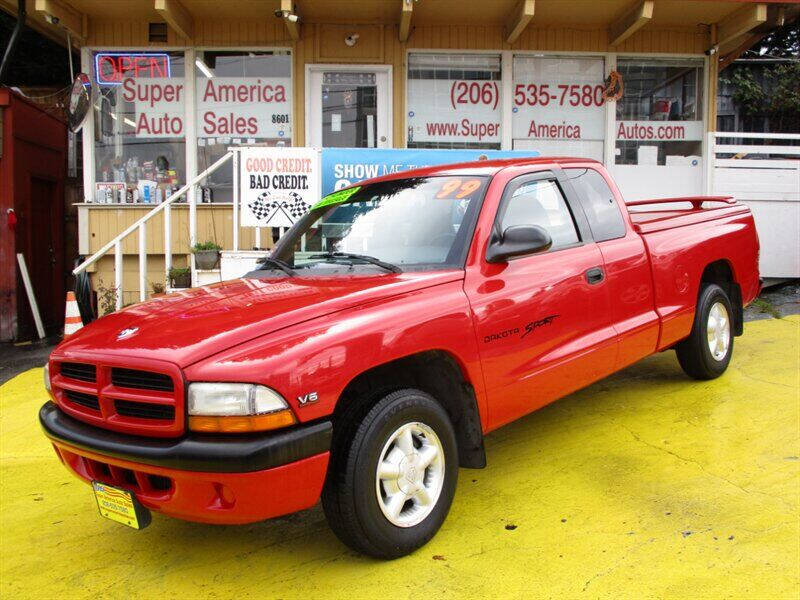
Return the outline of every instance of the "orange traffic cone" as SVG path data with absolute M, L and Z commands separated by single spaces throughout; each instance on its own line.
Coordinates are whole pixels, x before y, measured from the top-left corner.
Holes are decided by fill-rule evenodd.
M 83 325 L 78 306 L 74 292 L 70 291 L 66 295 L 65 324 L 64 329 L 64 338 L 65 338 L 76 333 Z

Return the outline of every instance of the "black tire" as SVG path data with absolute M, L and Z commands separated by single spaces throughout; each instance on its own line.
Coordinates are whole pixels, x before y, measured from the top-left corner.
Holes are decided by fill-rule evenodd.
M 734 343 L 734 329 L 732 321 L 734 314 L 730 300 L 724 290 L 716 284 L 703 284 L 699 294 L 695 317 L 691 333 L 689 337 L 677 344 L 675 348 L 678 360 L 685 373 L 691 377 L 700 380 L 709 380 L 720 376 L 727 368 L 731 359 Z M 709 346 L 708 334 L 709 314 L 716 303 L 722 304 L 727 312 L 728 326 L 728 343 L 727 350 L 722 357 L 715 357 Z
M 413 389 L 405 389 L 390 393 L 364 409 L 347 411 L 342 417 L 356 417 L 353 421 L 340 424 L 340 432 L 334 438 L 328 475 L 322 495 L 323 508 L 330 526 L 340 540 L 354 550 L 377 558 L 392 559 L 407 555 L 425 544 L 435 535 L 447 516 L 455 491 L 458 474 L 458 454 L 455 433 L 446 411 L 427 393 Z M 435 433 L 443 459 L 438 471 L 442 488 L 430 510 L 419 523 L 407 526 L 396 526 L 384 513 L 378 498 L 378 489 L 383 489 L 383 482 L 376 484 L 377 469 L 385 446 L 393 434 L 405 424 L 422 423 Z M 429 477 L 428 469 L 421 469 L 423 478 Z

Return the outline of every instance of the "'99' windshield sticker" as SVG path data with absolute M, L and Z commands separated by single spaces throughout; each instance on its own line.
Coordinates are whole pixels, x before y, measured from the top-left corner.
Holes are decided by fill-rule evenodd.
M 480 179 L 468 179 L 464 181 L 459 178 L 448 178 L 441 186 L 435 196 L 437 199 L 450 198 L 462 199 L 470 195 L 481 187 L 482 183 Z
M 316 209 L 342 203 L 348 200 L 348 199 L 362 188 L 359 186 L 343 189 L 332 193 L 322 198 L 317 204 L 313 206 L 312 210 L 316 210 Z

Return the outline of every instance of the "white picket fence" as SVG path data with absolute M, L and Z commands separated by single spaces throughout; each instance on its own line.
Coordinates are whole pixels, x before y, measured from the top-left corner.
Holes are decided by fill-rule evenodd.
M 730 195 L 748 205 L 753 213 L 761 245 L 760 270 L 762 277 L 772 279 L 795 278 L 800 277 L 800 145 L 790 145 L 780 142 L 800 140 L 800 134 L 780 134 L 721 132 L 709 133 L 708 147 L 709 155 L 706 193 L 714 195 Z M 743 144 L 742 140 L 756 140 L 755 144 Z

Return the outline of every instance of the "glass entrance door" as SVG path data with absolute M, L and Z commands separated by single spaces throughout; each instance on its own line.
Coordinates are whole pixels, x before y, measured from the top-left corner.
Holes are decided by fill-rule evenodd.
M 389 88 L 389 68 L 349 67 L 314 65 L 309 67 L 306 94 L 308 110 L 306 128 L 306 145 L 320 147 L 383 148 L 391 147 L 390 131 L 391 127 L 391 96 Z

